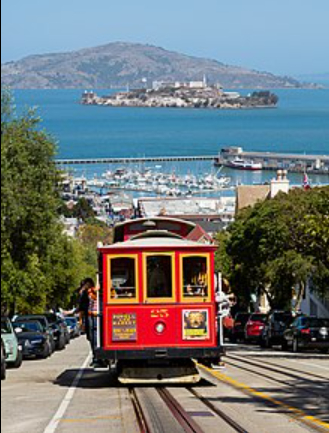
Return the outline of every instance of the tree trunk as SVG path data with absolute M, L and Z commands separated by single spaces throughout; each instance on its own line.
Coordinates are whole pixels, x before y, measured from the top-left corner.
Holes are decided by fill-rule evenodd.
M 297 312 L 300 311 L 301 305 L 302 302 L 305 294 L 306 289 L 306 285 L 304 281 L 301 281 L 299 285 L 299 290 L 297 299 L 295 307 L 295 311 Z

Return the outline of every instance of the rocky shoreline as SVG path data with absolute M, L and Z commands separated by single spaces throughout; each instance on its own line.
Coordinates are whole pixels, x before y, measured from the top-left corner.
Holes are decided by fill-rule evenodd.
M 201 89 L 185 88 L 173 88 L 169 87 L 161 90 L 149 89 L 142 89 L 120 92 L 106 96 L 99 96 L 95 93 L 86 91 L 82 96 L 81 103 L 85 105 L 94 105 L 114 107 L 146 107 L 169 108 L 192 108 L 233 109 L 256 108 L 273 108 L 277 106 L 278 100 L 278 96 L 268 91 L 254 92 L 246 96 L 242 96 L 239 92 L 226 92 L 222 89 L 215 86 L 210 86 Z

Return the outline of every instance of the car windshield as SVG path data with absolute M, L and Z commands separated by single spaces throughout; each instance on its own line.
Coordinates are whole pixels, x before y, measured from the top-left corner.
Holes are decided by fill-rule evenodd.
M 31 321 L 34 322 L 39 322 L 39 323 L 41 326 L 43 331 L 46 331 L 48 326 L 48 322 L 45 316 L 19 316 L 17 320 L 23 322 Z
M 40 323 L 38 322 L 27 321 L 23 322 L 14 322 L 14 329 L 17 331 L 21 330 L 20 332 L 26 333 L 29 332 L 42 332 L 42 327 Z
M 11 330 L 10 325 L 8 320 L 4 319 L 2 319 L 1 322 L 1 333 L 2 335 L 6 334 L 10 334 L 11 332 Z
M 329 327 L 329 319 L 311 318 L 304 318 L 302 322 L 302 325 L 307 327 L 314 328 Z
M 255 321 L 262 322 L 266 322 L 267 318 L 267 315 L 263 314 L 253 314 L 250 318 L 250 320 Z

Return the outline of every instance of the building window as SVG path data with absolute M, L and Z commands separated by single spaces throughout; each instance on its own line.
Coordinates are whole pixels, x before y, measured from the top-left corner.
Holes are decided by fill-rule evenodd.
M 183 259 L 183 294 L 184 298 L 207 298 L 209 294 L 209 272 L 208 257 L 200 256 L 184 256 Z
M 174 294 L 173 285 L 173 274 L 172 255 L 147 255 L 146 258 L 147 291 L 147 298 L 153 299 L 166 298 L 164 299 L 173 298 Z
M 136 263 L 136 259 L 129 257 L 119 257 L 110 259 L 110 277 L 111 281 L 110 290 L 110 300 L 129 300 L 136 299 L 137 295 L 137 286 Z

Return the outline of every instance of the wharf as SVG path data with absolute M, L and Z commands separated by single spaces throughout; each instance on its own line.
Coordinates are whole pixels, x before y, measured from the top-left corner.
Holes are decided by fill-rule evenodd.
M 214 161 L 216 158 L 216 156 L 207 155 L 205 156 L 177 156 L 141 157 L 119 158 L 105 158 L 83 159 L 57 159 L 55 164 L 62 165 L 86 165 L 109 164 L 131 164 L 142 163 L 149 162 L 147 163 L 168 162 L 182 162 L 205 161 Z
M 102 165 L 117 164 L 124 165 L 129 164 L 179 162 L 189 162 L 208 161 L 212 162 L 217 166 L 226 166 L 237 158 L 262 164 L 262 170 L 274 170 L 284 169 L 290 172 L 296 172 L 301 173 L 306 171 L 309 173 L 329 175 L 329 155 L 314 155 L 268 152 L 259 152 L 245 151 L 240 147 L 229 147 L 221 150 L 219 155 L 176 156 L 163 156 L 141 157 L 117 158 L 106 157 L 104 158 L 56 159 L 56 164 L 61 166 L 80 165 Z
M 265 152 L 245 151 L 240 147 L 229 147 L 221 150 L 220 154 L 215 160 L 215 165 L 220 166 L 230 166 L 230 163 L 238 158 L 243 160 L 255 163 L 262 163 L 262 170 L 279 170 L 279 169 L 300 173 L 307 171 L 309 173 L 329 175 L 329 155 L 315 155 L 301 154 L 285 153 Z

